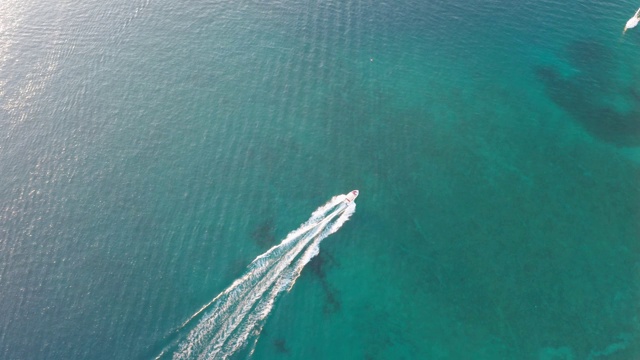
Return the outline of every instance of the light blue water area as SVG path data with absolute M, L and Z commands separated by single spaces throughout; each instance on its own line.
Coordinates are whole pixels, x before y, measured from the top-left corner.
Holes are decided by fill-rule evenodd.
M 284 238 L 330 197 L 359 188 L 358 209 L 349 222 L 322 243 L 320 254 L 307 265 L 291 291 L 279 298 L 268 317 L 252 359 L 632 359 L 640 357 L 639 297 L 640 103 L 640 30 L 621 31 L 638 4 L 623 2 L 427 1 L 374 2 L 370 1 L 276 3 L 195 1 L 179 3 L 162 0 L 61 2 L 3 0 L 0 9 L 0 359 L 150 359 L 185 336 L 179 326 L 241 275 L 252 260 Z

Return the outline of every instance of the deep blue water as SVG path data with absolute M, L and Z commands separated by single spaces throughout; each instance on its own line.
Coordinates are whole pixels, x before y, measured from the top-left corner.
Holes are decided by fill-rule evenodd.
M 563 1 L 363 1 L 293 2 L 124 0 L 59 2 L 3 0 L 0 4 L 0 359 L 152 359 L 175 338 L 176 328 L 235 280 L 254 258 L 279 242 L 331 196 L 359 188 L 358 210 L 339 232 L 323 241 L 320 254 L 309 263 L 291 291 L 280 298 L 265 324 L 253 359 L 640 359 L 640 29 L 621 30 L 638 5 L 633 2 Z

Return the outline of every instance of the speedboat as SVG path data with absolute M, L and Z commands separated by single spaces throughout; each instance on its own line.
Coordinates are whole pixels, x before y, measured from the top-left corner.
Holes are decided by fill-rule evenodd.
M 624 31 L 625 33 L 627 29 L 633 28 L 638 25 L 639 20 L 640 20 L 639 16 L 640 12 L 640 8 L 639 8 L 631 19 L 628 20 L 625 26 Z
M 349 203 L 353 201 L 359 195 L 359 191 L 358 190 L 354 190 L 350 192 L 346 195 L 346 197 L 344 201 L 347 203 Z

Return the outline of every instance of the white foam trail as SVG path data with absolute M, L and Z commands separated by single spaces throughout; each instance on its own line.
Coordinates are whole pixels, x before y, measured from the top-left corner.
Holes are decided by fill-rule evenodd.
M 250 352 L 253 352 L 264 323 L 280 293 L 290 290 L 304 267 L 319 251 L 319 245 L 322 240 L 339 229 L 355 211 L 355 203 L 344 203 L 345 195 L 338 195 L 312 213 L 311 217 L 296 230 L 292 232 L 279 244 L 258 257 L 249 265 L 245 274 L 186 321 L 181 328 L 185 327 L 188 323 L 203 312 L 208 311 L 181 343 L 172 357 L 177 360 L 196 359 L 225 359 L 244 347 L 251 337 L 254 341 Z

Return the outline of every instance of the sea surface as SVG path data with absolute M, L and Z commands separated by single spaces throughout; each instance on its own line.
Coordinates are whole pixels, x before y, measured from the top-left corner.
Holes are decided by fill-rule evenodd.
M 267 318 L 252 356 L 240 352 L 236 357 L 258 359 L 437 359 L 640 360 L 640 28 L 621 31 L 638 6 L 635 1 L 559 0 L 235 1 L 203 0 L 1 0 L 0 5 L 0 359 L 153 359 L 171 344 L 185 340 L 181 325 L 243 274 L 253 260 L 286 237 L 331 197 L 359 188 L 356 211 L 342 228 L 323 242 L 290 291 L 279 298 Z

